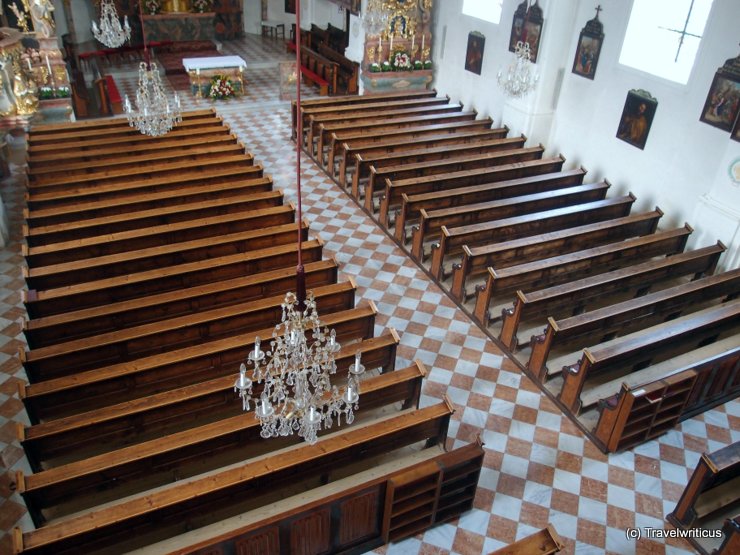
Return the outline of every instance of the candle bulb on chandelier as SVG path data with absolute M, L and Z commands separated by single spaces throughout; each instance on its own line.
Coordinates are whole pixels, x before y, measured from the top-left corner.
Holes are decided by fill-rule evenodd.
M 256 361 L 259 357 L 260 353 L 260 338 L 256 337 L 255 341 L 254 350 L 254 358 Z

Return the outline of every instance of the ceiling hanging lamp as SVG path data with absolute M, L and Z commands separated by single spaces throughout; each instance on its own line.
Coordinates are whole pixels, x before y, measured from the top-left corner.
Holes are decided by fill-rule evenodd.
M 130 125 L 138 129 L 142 134 L 150 136 L 161 136 L 170 131 L 174 125 L 182 121 L 180 100 L 177 93 L 171 98 L 167 95 L 156 64 L 151 61 L 147 44 L 141 2 L 139 2 L 139 11 L 142 24 L 142 36 L 144 51 L 144 61 L 139 64 L 139 78 L 134 106 L 126 95 L 124 101 L 124 110 Z
M 94 38 L 109 48 L 117 48 L 121 46 L 128 40 L 130 40 L 131 32 L 128 21 L 127 16 L 124 17 L 124 22 L 123 26 L 121 25 L 113 0 L 102 0 L 100 7 L 100 26 L 93 20 L 92 27 Z
M 296 147 L 297 225 L 298 264 L 296 270 L 296 293 L 288 293 L 282 305 L 282 322 L 275 326 L 267 353 L 262 350 L 259 336 L 255 339 L 255 343 L 245 362 L 241 364 L 235 387 L 246 411 L 250 410 L 254 402 L 254 412 L 261 425 L 261 437 L 268 438 L 297 434 L 310 444 L 316 443 L 319 430 L 331 428 L 335 420 L 339 426 L 343 417 L 348 424 L 354 420 L 354 411 L 358 409 L 359 391 L 359 377 L 365 371 L 359 351 L 349 369 L 347 382 L 343 391 L 331 383 L 331 377 L 337 371 L 335 356 L 341 348 L 334 331 L 322 326 L 313 294 L 306 295 L 306 282 L 302 256 L 301 138 L 303 134 L 302 117 L 298 117 Z M 296 0 L 296 43 L 300 44 L 300 0 Z M 296 79 L 296 111 L 301 114 L 301 98 L 300 79 Z M 300 48 L 296 48 L 296 64 L 300 69 Z

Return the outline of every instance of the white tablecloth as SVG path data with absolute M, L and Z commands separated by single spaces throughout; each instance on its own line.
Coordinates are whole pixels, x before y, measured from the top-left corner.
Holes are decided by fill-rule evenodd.
M 185 58 L 182 61 L 184 67 L 186 71 L 201 69 L 216 69 L 238 67 L 246 68 L 247 64 L 245 60 L 238 56 L 223 56 L 219 57 Z

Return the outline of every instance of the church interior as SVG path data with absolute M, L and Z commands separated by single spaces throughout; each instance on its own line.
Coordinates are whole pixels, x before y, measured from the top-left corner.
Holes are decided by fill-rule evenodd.
M 735 0 L 130 0 L 24 0 L 3 3 L 0 65 L 0 553 L 395 554 L 740 554 L 740 8 Z

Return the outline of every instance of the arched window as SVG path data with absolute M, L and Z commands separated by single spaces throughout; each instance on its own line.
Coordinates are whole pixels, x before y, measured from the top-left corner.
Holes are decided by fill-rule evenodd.
M 500 20 L 503 0 L 464 0 L 463 3 L 462 13 L 483 20 L 498 24 Z
M 712 4 L 712 0 L 634 0 L 626 33 L 618 63 L 682 84 L 687 84 Z

